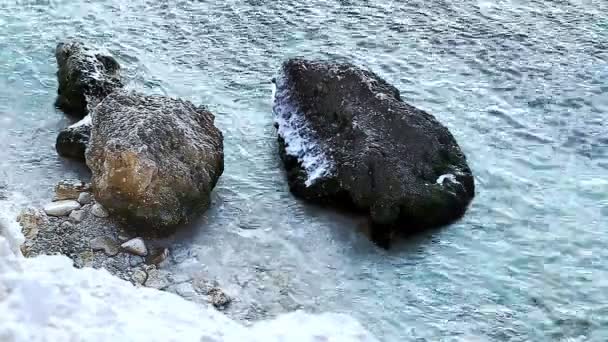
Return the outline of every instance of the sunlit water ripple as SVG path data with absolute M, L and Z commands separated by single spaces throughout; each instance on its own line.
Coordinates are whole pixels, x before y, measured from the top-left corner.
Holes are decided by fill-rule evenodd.
M 62 178 L 87 175 L 83 167 L 57 158 L 53 146 L 57 132 L 70 121 L 52 107 L 56 90 L 54 45 L 68 36 L 108 49 L 125 67 L 129 88 L 184 98 L 210 107 L 225 134 L 226 170 L 214 195 L 213 206 L 195 227 L 172 240 L 176 272 L 200 272 L 216 280 L 250 310 L 235 310 L 229 314 L 241 320 L 258 319 L 301 308 L 310 311 L 334 311 L 352 314 L 385 341 L 491 340 L 500 341 L 608 341 L 608 327 L 608 133 L 608 3 L 602 0 L 462 1 L 415 1 L 315 0 L 298 2 L 285 0 L 165 1 L 159 0 L 41 1 L 0 1 L 0 181 L 6 183 L 15 206 L 49 201 L 53 184 Z M 398 87 L 407 101 L 432 113 L 453 132 L 468 157 L 476 177 L 478 194 L 465 218 L 457 224 L 404 241 L 388 252 L 374 247 L 360 230 L 364 220 L 306 205 L 290 196 L 277 154 L 276 133 L 272 124 L 269 81 L 286 58 L 294 56 L 349 60 L 373 70 Z

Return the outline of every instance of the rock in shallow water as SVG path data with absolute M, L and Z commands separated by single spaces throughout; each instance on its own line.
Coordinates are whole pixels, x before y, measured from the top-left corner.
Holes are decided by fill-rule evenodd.
M 283 65 L 283 77 L 278 80 L 274 109 L 282 158 L 288 173 L 288 179 L 292 193 L 311 201 L 341 205 L 346 204 L 370 214 L 376 231 L 388 234 L 395 230 L 404 232 L 447 224 L 463 215 L 474 194 L 474 180 L 464 155 L 451 133 L 431 115 L 403 102 L 397 89 L 373 73 L 349 64 L 339 64 L 293 59 Z
M 113 57 L 96 52 L 78 42 L 58 43 L 55 54 L 58 66 L 57 76 L 59 85 L 56 105 L 65 112 L 82 118 L 87 115 L 90 109 L 114 90 L 123 86 L 119 73 L 120 67 L 118 63 Z
M 85 160 L 85 152 L 90 139 L 91 129 L 91 118 L 89 114 L 85 118 L 75 124 L 63 129 L 59 134 L 56 141 L 56 150 L 60 156 L 83 161 Z
M 223 138 L 221 133 L 214 125 L 214 116 L 202 107 L 198 107 L 187 101 L 158 96 L 147 96 L 134 92 L 116 91 L 108 96 L 96 109 L 93 119 L 92 138 L 86 154 L 87 163 L 91 170 L 95 198 L 111 212 L 123 217 L 136 226 L 164 232 L 179 224 L 188 222 L 191 218 L 203 212 L 208 207 L 210 194 L 223 171 Z
M 47 215 L 60 217 L 61 216 L 68 216 L 72 211 L 80 208 L 81 206 L 77 201 L 71 200 L 63 200 L 61 201 L 53 202 L 45 206 L 44 210 Z

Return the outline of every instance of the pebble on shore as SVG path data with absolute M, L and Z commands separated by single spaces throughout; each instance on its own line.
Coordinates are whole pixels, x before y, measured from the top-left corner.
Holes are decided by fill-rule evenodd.
M 124 250 L 129 253 L 140 256 L 146 256 L 148 253 L 148 251 L 144 241 L 142 238 L 134 238 L 122 244 L 121 247 Z
M 44 208 L 45 213 L 50 216 L 57 216 L 55 217 L 67 216 L 73 211 L 81 208 L 81 204 L 74 200 L 62 200 L 60 201 L 54 202 L 47 204 Z

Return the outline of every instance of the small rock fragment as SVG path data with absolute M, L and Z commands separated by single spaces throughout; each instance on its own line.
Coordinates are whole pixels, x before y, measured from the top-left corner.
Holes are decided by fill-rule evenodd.
M 122 249 L 132 254 L 140 256 L 146 256 L 148 253 L 144 240 L 141 238 L 136 238 L 126 242 L 121 245 Z
M 61 223 L 60 227 L 64 230 L 68 230 L 72 228 L 73 228 L 73 224 L 71 222 L 67 221 L 66 221 L 62 223 Z
M 80 208 L 81 206 L 77 201 L 71 200 L 60 200 L 62 201 L 53 202 L 45 206 L 44 210 L 47 215 L 60 217 L 61 216 L 65 216 L 69 215 L 72 211 Z
M 74 200 L 78 198 L 80 193 L 90 190 L 90 185 L 83 182 L 79 180 L 71 179 L 66 179 L 68 180 L 63 180 L 58 183 L 55 188 L 55 201 L 68 200 Z
M 232 300 L 229 296 L 224 293 L 220 288 L 216 287 L 212 289 L 208 292 L 209 297 L 209 301 L 212 305 L 218 309 L 223 309 L 227 307 L 230 303 Z
M 131 267 L 134 267 L 143 264 L 145 260 L 143 257 L 135 255 L 131 255 L 129 258 L 129 263 Z
M 104 251 L 104 253 L 110 256 L 116 256 L 119 252 L 119 246 L 117 242 L 113 238 L 106 236 L 96 237 L 90 241 L 90 246 L 93 251 Z
M 109 214 L 107 211 L 101 204 L 97 203 L 92 207 L 91 212 L 94 216 L 101 218 L 105 218 L 109 216 Z
M 134 272 L 131 277 L 134 283 L 139 285 L 143 285 L 146 281 L 148 277 L 147 273 L 144 271 L 140 269 L 139 269 L 135 271 Z
M 69 218 L 70 222 L 75 223 L 79 223 L 83 221 L 85 216 L 85 211 L 83 210 L 75 210 L 70 213 Z
M 152 265 L 158 265 L 160 264 L 168 258 L 169 254 L 169 249 L 167 248 L 163 248 L 155 251 L 149 255 L 146 261 L 147 264 Z
M 79 194 L 78 198 L 78 202 L 82 205 L 90 204 L 92 202 L 93 198 L 91 193 L 87 192 L 83 192 Z

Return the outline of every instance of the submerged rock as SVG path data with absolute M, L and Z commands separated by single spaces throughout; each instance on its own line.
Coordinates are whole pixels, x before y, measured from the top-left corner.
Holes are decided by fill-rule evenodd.
M 54 202 L 47 204 L 44 208 L 45 213 L 50 216 L 57 216 L 55 217 L 67 216 L 74 210 L 80 209 L 81 205 L 77 201 L 71 200 L 64 200 L 60 201 Z
M 90 139 L 91 129 L 91 116 L 87 115 L 84 119 L 62 130 L 59 134 L 56 141 L 56 150 L 60 156 L 85 161 L 85 152 Z
M 223 138 L 221 133 L 214 125 L 214 116 L 204 108 L 196 106 L 187 101 L 159 96 L 148 96 L 133 92 L 117 91 L 108 96 L 96 109 L 93 119 L 92 139 L 86 154 L 87 163 L 92 172 L 93 192 L 97 201 L 104 205 L 111 213 L 115 213 L 137 226 L 163 232 L 203 212 L 209 205 L 211 192 L 223 171 Z
M 394 231 L 408 232 L 419 229 L 447 224 L 462 216 L 474 195 L 474 179 L 464 155 L 451 133 L 430 114 L 403 102 L 398 90 L 375 74 L 350 64 L 339 64 L 292 59 L 283 65 L 283 77 L 278 80 L 274 109 L 282 159 L 287 170 L 290 188 L 294 194 L 314 202 L 347 205 L 370 214 L 375 231 L 390 235 Z
M 120 76 L 120 67 L 118 63 L 113 57 L 96 52 L 78 42 L 58 43 L 55 53 L 58 66 L 57 76 L 59 85 L 56 105 L 65 112 L 80 117 L 86 116 L 91 108 L 116 89 L 123 86 Z

